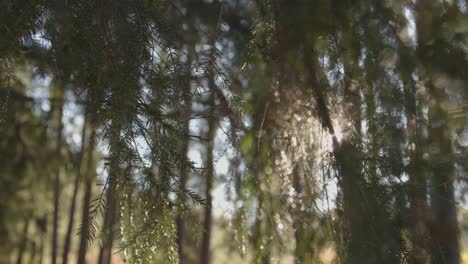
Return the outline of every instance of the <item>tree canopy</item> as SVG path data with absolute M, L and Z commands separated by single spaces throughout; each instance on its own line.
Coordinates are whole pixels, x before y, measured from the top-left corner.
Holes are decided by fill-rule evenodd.
M 466 200 L 468 160 L 468 2 L 463 0 L 366 1 L 310 0 L 188 0 L 108 0 L 86 1 L 1 0 L 0 13 L 0 263 L 203 263 L 416 263 L 468 263 L 468 217 Z

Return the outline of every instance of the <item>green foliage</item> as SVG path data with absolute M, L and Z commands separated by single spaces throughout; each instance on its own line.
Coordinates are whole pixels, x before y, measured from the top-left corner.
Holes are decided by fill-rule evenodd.
M 297 263 L 319 263 L 322 252 L 332 246 L 338 263 L 459 263 L 460 251 L 456 201 L 464 199 L 466 188 L 467 121 L 466 117 L 467 51 L 466 4 L 461 1 L 288 1 L 284 0 L 232 1 L 130 1 L 81 1 L 6 0 L 0 3 L 0 225 L 0 263 L 4 254 L 10 262 L 15 248 L 21 261 L 23 244 L 38 241 L 47 234 L 45 217 L 51 210 L 54 174 L 68 189 L 71 175 L 78 173 L 78 183 L 85 182 L 84 215 L 78 230 L 90 247 L 100 237 L 103 251 L 113 236 L 129 263 L 179 263 L 182 251 L 195 260 L 199 246 L 190 236 L 207 236 L 207 230 L 201 230 L 201 210 L 212 210 L 211 199 L 203 196 L 207 174 L 221 157 L 229 161 L 229 175 L 212 174 L 214 184 L 225 184 L 228 216 L 212 213 L 232 238 L 225 246 L 253 263 L 265 263 L 291 254 Z M 71 121 L 75 116 L 90 130 L 75 141 L 79 125 Z M 29 223 L 31 218 L 36 220 L 33 229 L 22 234 L 18 222 Z M 199 152 L 206 164 L 201 167 L 187 154 Z M 188 235 L 179 240 L 182 225 Z M 30 246 L 30 254 L 40 251 Z M 60 198 L 70 198 L 66 191 Z

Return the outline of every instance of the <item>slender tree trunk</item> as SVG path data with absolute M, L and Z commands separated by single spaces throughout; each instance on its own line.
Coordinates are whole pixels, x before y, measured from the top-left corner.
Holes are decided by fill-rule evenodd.
M 264 222 L 265 218 L 262 214 L 264 208 L 264 204 L 265 194 L 261 191 L 263 190 L 259 190 L 258 199 L 258 207 L 256 211 L 255 221 L 253 231 L 253 244 L 255 248 L 255 252 L 254 261 L 255 263 L 270 264 L 270 249 L 264 243 L 265 240 L 262 239 L 262 237 L 265 233 L 268 234 L 268 228 L 267 223 Z
M 185 106 L 185 112 L 184 116 L 185 120 L 185 125 L 184 130 L 187 135 L 190 133 L 189 124 L 190 126 L 190 116 L 192 113 L 191 80 L 191 64 L 192 60 L 191 51 L 189 47 L 187 58 L 187 78 L 186 89 L 184 98 Z M 185 226 L 183 217 L 180 212 L 176 219 L 177 235 L 177 240 L 179 259 L 180 264 L 186 264 L 186 259 L 184 251 L 184 246 Z M 181 204 L 185 204 L 185 192 L 188 173 L 188 169 L 187 163 L 184 162 L 180 169 L 180 184 L 181 194 L 179 198 Z M 187 159 L 188 152 L 190 140 L 188 137 L 182 143 L 182 147 L 181 152 L 184 156 L 184 160 Z
M 82 219 L 80 239 L 80 245 L 78 255 L 78 259 L 77 264 L 84 264 L 86 259 L 86 254 L 88 242 L 88 238 L 90 230 L 89 229 L 90 221 L 90 217 L 89 212 L 91 204 L 91 187 L 92 179 L 85 179 L 85 192 L 83 196 L 83 202 Z
M 43 263 L 44 253 L 44 244 L 42 240 L 41 239 L 41 243 L 39 247 L 39 261 L 36 263 L 41 264 Z
M 443 263 L 451 264 L 460 263 L 460 253 L 459 236 L 456 206 L 454 195 L 453 176 L 454 171 L 453 156 L 451 137 L 451 131 L 448 125 L 448 113 L 441 107 L 447 96 L 444 87 L 435 88 L 431 83 L 432 81 L 431 76 L 434 72 L 433 59 L 433 54 L 437 52 L 434 42 L 436 37 L 435 19 L 437 19 L 435 12 L 441 8 L 437 1 L 423 0 L 417 0 L 415 10 L 416 25 L 418 44 L 417 49 L 417 53 L 421 67 L 425 67 L 423 72 L 428 72 L 427 76 L 420 76 L 423 78 L 427 78 L 431 89 L 431 98 L 433 102 L 429 108 L 429 144 L 434 150 L 430 158 L 431 162 L 432 177 L 431 188 L 431 244 L 432 248 L 431 253 L 432 263 Z
M 40 264 L 44 263 L 43 262 L 45 238 L 47 231 L 47 217 L 45 216 L 42 218 L 36 219 L 36 223 L 39 231 L 40 231 L 39 245 L 39 259 L 37 263 Z
M 303 215 L 301 214 L 301 210 L 297 209 L 292 212 L 293 217 L 293 222 L 295 242 L 295 249 L 294 253 L 295 259 L 295 264 L 301 264 L 305 263 L 306 259 L 305 259 L 307 247 L 307 242 L 305 239 L 304 221 L 309 221 L 312 219 L 304 219 Z M 299 162 L 294 168 L 293 173 L 293 187 L 297 195 L 302 195 L 302 185 L 300 180 L 301 172 L 300 172 L 302 164 L 303 163 Z M 296 204 L 296 208 L 300 208 L 301 204 Z
M 55 171 L 54 184 L 54 200 L 53 223 L 52 246 L 51 250 L 52 250 L 51 254 L 52 264 L 57 264 L 58 244 L 59 215 L 60 203 L 60 174 L 61 164 L 58 163 Z M 57 105 L 53 108 L 57 113 L 56 120 L 57 128 L 56 155 L 58 160 L 61 161 L 62 140 L 63 124 L 62 120 L 63 116 L 64 92 L 61 86 L 61 83 L 56 87 L 59 100 L 57 101 Z
M 98 263 L 101 264 L 110 264 L 111 259 L 112 255 L 112 248 L 115 234 L 116 212 L 116 204 L 114 192 L 115 188 L 113 182 L 115 182 L 115 177 L 114 173 L 110 173 L 108 177 L 111 177 L 106 195 L 107 205 L 105 216 L 103 224 L 103 230 L 105 230 L 105 239 L 101 248 L 100 247 L 100 251 Z
M 329 109 L 326 102 L 326 98 L 319 80 L 322 74 L 318 68 L 314 51 L 305 49 L 304 63 L 309 73 L 308 80 L 311 86 L 313 95 L 316 102 L 316 109 L 318 117 L 322 124 L 332 136 L 333 140 L 333 150 L 337 165 L 340 178 L 340 185 L 343 195 L 344 239 L 345 246 L 344 253 L 347 263 L 359 263 L 360 260 L 364 260 L 371 253 L 363 247 L 365 241 L 362 240 L 362 235 L 368 231 L 366 227 L 360 224 L 364 216 L 364 211 L 361 207 L 364 201 L 360 199 L 361 177 L 361 165 L 360 154 L 357 147 L 357 140 L 359 140 L 360 126 L 361 105 L 359 91 L 357 87 L 353 87 L 352 77 L 353 75 L 349 67 L 352 62 L 348 61 L 345 64 L 345 100 L 346 110 L 348 121 L 346 122 L 347 126 L 343 127 L 344 138 L 342 142 L 338 142 L 332 122 Z
M 115 118 L 111 127 L 110 144 L 110 159 L 108 185 L 106 196 L 106 210 L 104 218 L 103 227 L 105 233 L 105 237 L 102 247 L 101 245 L 98 263 L 101 264 L 109 264 L 112 256 L 112 250 L 115 233 L 115 228 L 117 220 L 117 202 L 115 192 L 116 192 L 117 182 L 120 171 L 120 165 L 118 159 L 119 152 L 117 148 L 120 142 L 121 124 Z
M 20 264 L 23 263 L 23 259 L 26 249 L 27 242 L 28 238 L 28 232 L 30 224 L 29 218 L 28 216 L 25 220 L 22 232 L 21 241 L 19 246 L 18 255 L 17 259 L 16 264 Z
M 76 206 L 76 200 L 79 187 L 79 173 L 77 173 L 76 178 L 74 183 L 74 187 L 73 191 L 71 204 L 69 214 L 69 218 L 66 236 L 65 238 L 65 242 L 63 254 L 63 264 L 67 264 L 68 262 L 68 255 L 71 247 L 72 239 L 72 233 L 75 214 Z
M 359 93 L 359 89 L 353 81 L 356 76 L 353 72 L 354 65 L 353 56 L 348 54 L 351 58 L 346 59 L 345 71 L 344 104 L 346 107 L 345 112 L 348 118 L 346 123 L 350 126 L 344 126 L 343 130 L 345 137 L 342 142 L 340 148 L 340 154 L 337 160 L 341 169 L 343 200 L 343 212 L 345 219 L 348 235 L 347 258 L 351 260 L 351 263 L 361 263 L 369 253 L 363 245 L 368 241 L 363 240 L 364 234 L 368 231 L 366 227 L 362 226 L 362 219 L 366 218 L 365 211 L 362 207 L 365 202 L 360 194 L 362 191 L 361 160 L 361 156 L 357 146 L 360 140 L 361 122 L 361 101 Z
M 429 259 L 429 246 L 430 236 L 427 223 L 427 205 L 426 196 L 427 198 L 425 171 L 421 156 L 421 123 L 418 117 L 418 103 L 415 84 L 412 75 L 415 71 L 413 56 L 413 51 L 403 43 L 399 41 L 400 73 L 400 77 L 404 84 L 405 102 L 406 126 L 406 135 L 408 139 L 408 156 L 410 159 L 407 172 L 409 177 L 408 195 L 410 206 L 410 231 L 411 233 L 410 238 L 412 247 L 409 255 L 410 263 L 421 264 L 427 263 Z
M 81 146 L 79 161 L 75 180 L 74 185 L 69 214 L 69 218 L 67 230 L 65 239 L 65 243 L 63 253 L 63 264 L 68 264 L 68 255 L 70 250 L 72 239 L 72 233 L 75 215 L 76 207 L 76 203 L 79 185 L 81 178 L 83 160 L 84 156 L 84 151 L 85 153 L 87 147 L 86 144 L 87 137 L 86 136 L 86 131 L 87 123 L 86 118 L 87 114 L 85 114 L 85 118 L 82 131 Z
M 43 263 L 44 253 L 44 243 L 43 239 L 41 239 L 39 247 L 39 261 L 36 263 L 41 264 Z
M 253 153 L 254 155 L 252 161 L 252 175 L 256 184 L 257 200 L 257 206 L 254 226 L 253 229 L 253 236 L 252 243 L 255 249 L 254 258 L 254 262 L 257 263 L 268 264 L 270 259 L 269 256 L 269 248 L 264 243 L 263 235 L 268 236 L 265 224 L 265 216 L 261 215 L 265 212 L 265 205 L 264 205 L 266 197 L 265 193 L 262 189 L 261 185 L 264 179 L 265 175 L 262 173 L 264 166 L 260 152 L 263 144 L 268 144 L 269 140 L 260 136 L 263 132 L 269 130 L 261 124 L 269 121 L 264 120 L 267 119 L 266 115 L 268 104 L 263 99 L 257 106 L 259 108 L 255 111 L 254 120 L 254 126 L 253 130 L 256 135 L 254 142 Z M 260 142 L 262 138 L 264 142 Z
M 55 176 L 54 185 L 54 206 L 53 221 L 53 225 L 52 246 L 52 264 L 56 264 L 57 262 L 56 257 L 57 259 L 58 245 L 58 236 L 59 214 L 59 208 L 60 202 L 59 204 L 60 188 L 60 175 L 58 171 L 57 171 Z
M 90 127 L 90 133 L 88 139 L 84 141 L 89 143 L 86 152 L 84 153 L 86 157 L 82 160 L 87 163 L 84 170 L 85 176 L 84 178 L 85 182 L 85 191 L 83 197 L 83 202 L 82 217 L 80 237 L 80 243 L 78 255 L 78 264 L 84 264 L 86 259 L 86 254 L 90 229 L 90 218 L 89 211 L 91 206 L 92 184 L 95 172 L 94 163 L 93 157 L 96 133 L 94 125 L 91 122 Z
M 124 191 L 128 192 L 125 198 L 125 208 L 122 212 L 122 218 L 121 220 L 124 227 L 123 233 L 122 235 L 123 243 L 127 243 L 130 239 L 132 235 L 133 230 L 132 229 L 135 223 L 134 219 L 133 202 L 133 190 L 128 190 L 134 186 L 126 186 L 127 190 L 126 190 Z M 127 249 L 125 249 L 125 261 L 129 263 L 133 263 L 135 258 L 138 258 L 137 252 L 135 247 L 130 247 Z
M 39 262 L 36 262 L 37 247 L 37 243 L 34 241 L 32 241 L 31 244 L 31 253 L 29 261 L 30 264 L 35 264 Z
M 179 261 L 181 264 L 185 264 L 186 260 L 185 254 L 184 251 L 184 246 L 185 226 L 183 217 L 180 213 L 177 217 L 176 221 L 177 233 L 177 243 L 178 247 Z M 180 187 L 182 192 L 184 191 L 186 187 L 187 173 L 187 168 L 188 167 L 184 166 L 181 168 L 180 175 Z M 183 154 L 187 155 L 188 149 L 189 140 L 187 140 L 184 144 L 182 151 Z M 179 198 L 182 204 L 184 204 L 185 203 L 184 194 L 182 194 Z
M 456 264 L 460 263 L 460 255 L 459 236 L 456 205 L 454 194 L 453 177 L 454 170 L 452 158 L 453 154 L 450 130 L 447 124 L 448 120 L 447 114 L 441 107 L 442 100 L 437 99 L 437 105 L 431 108 L 430 129 L 430 145 L 434 146 L 438 151 L 431 160 L 433 177 L 432 178 L 431 203 L 432 214 L 433 220 L 431 228 L 432 232 L 432 263 Z M 444 95 L 440 94 L 435 96 L 439 99 Z
M 216 132 L 215 105 L 214 92 L 215 86 L 214 79 L 214 75 L 212 72 L 209 77 L 209 87 L 211 92 L 209 105 L 210 109 L 210 115 L 208 121 L 208 140 L 206 166 L 206 187 L 205 191 L 206 201 L 206 207 L 204 213 L 204 222 L 203 226 L 204 230 L 202 242 L 200 264 L 210 264 L 210 246 L 212 223 L 212 194 L 211 194 L 213 183 L 214 173 L 213 154 L 214 140 Z
M 409 145 L 411 146 L 409 155 L 410 161 L 408 173 L 409 177 L 409 195 L 411 211 L 411 232 L 412 250 L 410 255 L 413 263 L 420 264 L 427 263 L 428 259 L 428 243 L 430 236 L 427 224 L 427 203 L 426 198 L 427 194 L 426 189 L 426 180 L 424 176 L 424 169 L 421 165 L 422 161 L 421 154 L 421 134 L 418 126 L 417 115 L 417 108 L 415 87 L 413 82 L 408 75 L 405 92 L 406 102 L 407 132 Z

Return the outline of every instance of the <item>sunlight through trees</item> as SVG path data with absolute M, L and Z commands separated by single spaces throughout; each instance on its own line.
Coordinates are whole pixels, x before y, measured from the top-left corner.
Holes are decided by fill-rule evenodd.
M 418 263 L 446 264 L 467 263 L 468 239 L 467 186 L 468 152 L 468 2 L 464 0 L 363 1 L 315 0 L 137 0 L 67 0 L 1 0 L 0 5 L 0 263 L 114 263 L 255 263 L 259 264 L 288 263 Z

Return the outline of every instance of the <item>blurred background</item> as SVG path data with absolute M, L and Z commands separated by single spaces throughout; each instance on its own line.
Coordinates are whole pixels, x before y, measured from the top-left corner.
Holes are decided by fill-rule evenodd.
M 468 213 L 467 195 L 468 142 L 468 2 L 463 0 L 441 1 L 419 0 L 355 1 L 321 0 L 192 0 L 84 1 L 2 0 L 0 6 L 0 264 L 41 263 L 183 263 L 285 263 L 468 263 Z

